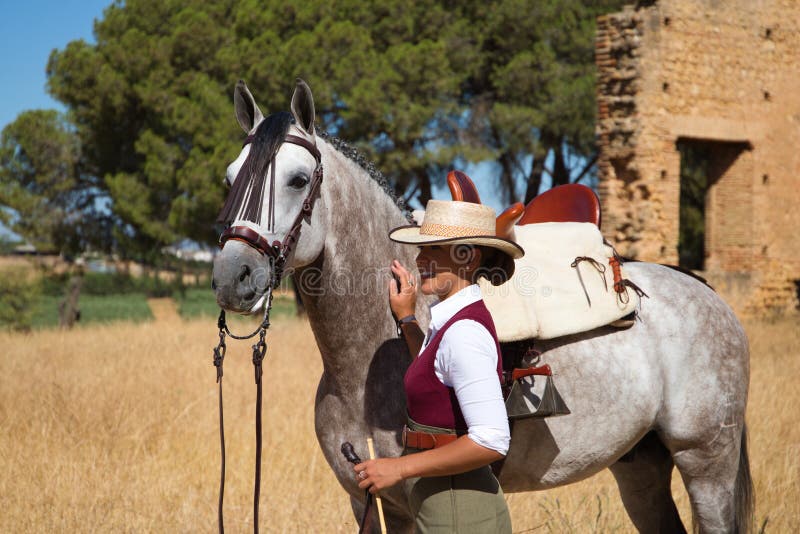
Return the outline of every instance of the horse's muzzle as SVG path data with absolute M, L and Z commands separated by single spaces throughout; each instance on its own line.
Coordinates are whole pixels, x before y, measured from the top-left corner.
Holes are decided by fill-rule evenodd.
M 212 285 L 218 305 L 227 311 L 246 314 L 258 312 L 257 305 L 265 294 L 270 278 L 269 263 L 265 257 L 255 249 L 242 242 L 229 240 L 214 260 L 212 280 Z

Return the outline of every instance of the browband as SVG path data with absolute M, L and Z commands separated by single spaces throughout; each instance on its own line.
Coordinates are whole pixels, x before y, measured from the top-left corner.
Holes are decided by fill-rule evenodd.
M 321 161 L 321 155 L 316 146 L 305 139 L 301 137 L 290 134 L 287 134 L 284 142 L 289 142 L 303 147 L 311 153 L 318 163 Z M 255 134 L 250 134 L 245 139 L 242 146 L 243 147 L 253 142 L 255 138 Z

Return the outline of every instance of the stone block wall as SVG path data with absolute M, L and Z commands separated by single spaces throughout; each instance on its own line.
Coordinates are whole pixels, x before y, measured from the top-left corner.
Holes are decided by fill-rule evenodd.
M 790 311 L 798 306 L 797 285 L 800 281 L 800 59 L 800 3 L 795 0 L 725 0 L 672 0 L 626 7 L 623 11 L 599 18 L 596 44 L 599 160 L 599 193 L 603 207 L 603 232 L 622 254 L 647 261 L 677 264 L 680 202 L 680 156 L 677 141 L 705 143 L 713 153 L 709 174 L 713 180 L 707 195 L 704 274 L 722 287 L 736 287 L 737 312 Z

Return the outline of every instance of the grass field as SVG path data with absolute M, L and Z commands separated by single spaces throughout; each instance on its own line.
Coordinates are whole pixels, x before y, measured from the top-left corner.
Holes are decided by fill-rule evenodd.
M 186 290 L 183 295 L 176 295 L 176 299 L 180 315 L 185 318 L 212 317 L 216 318 L 219 314 L 219 307 L 216 302 L 214 294 L 209 288 L 192 288 Z M 271 317 L 277 317 L 294 316 L 296 309 L 293 294 L 287 292 L 274 295 L 272 310 L 270 314 Z
M 29 334 L 0 333 L 0 429 L 0 532 L 215 532 L 219 461 L 215 375 L 210 352 L 217 339 L 213 316 L 186 321 L 176 318 L 171 321 L 85 325 L 72 331 L 44 330 Z M 313 432 L 313 397 L 322 365 L 309 327 L 303 320 L 285 317 L 274 323 L 268 338 L 270 347 L 265 366 L 264 458 L 261 523 L 265 532 L 356 532 L 347 501 L 320 452 Z M 800 331 L 796 317 L 773 323 L 747 323 L 752 349 L 752 372 L 748 418 L 752 469 L 757 497 L 757 523 L 768 532 L 800 532 L 800 429 L 797 406 L 800 401 Z M 546 492 L 508 495 L 515 532 L 632 532 L 609 473 L 605 472 L 584 482 Z M 230 343 L 225 369 L 227 452 L 226 527 L 230 533 L 251 531 L 254 389 L 248 343 Z M 678 507 L 687 525 L 691 524 L 687 500 L 678 476 L 673 482 Z
M 79 308 L 81 312 L 80 325 L 126 321 L 140 322 L 154 320 L 153 314 L 148 306 L 148 299 L 144 293 L 133 292 L 102 296 L 82 293 L 79 300 Z M 212 291 L 206 288 L 188 288 L 182 295 L 176 292 L 174 299 L 179 313 L 183 318 L 198 318 L 207 317 L 216 318 L 219 314 L 219 309 Z M 59 323 L 58 311 L 59 303 L 63 300 L 63 296 L 41 295 L 36 298 L 36 304 L 33 311 L 32 326 L 36 329 L 57 327 Z M 290 293 L 281 293 L 274 298 L 271 317 L 292 317 L 296 310 L 294 300 Z
M 81 295 L 79 302 L 79 308 L 81 312 L 80 324 L 106 323 L 124 320 L 138 322 L 152 320 L 153 316 L 147 302 L 146 295 L 139 293 L 132 293 L 107 296 Z M 35 329 L 56 327 L 59 323 L 59 303 L 63 300 L 62 296 L 41 295 L 37 298 L 32 320 L 32 325 Z

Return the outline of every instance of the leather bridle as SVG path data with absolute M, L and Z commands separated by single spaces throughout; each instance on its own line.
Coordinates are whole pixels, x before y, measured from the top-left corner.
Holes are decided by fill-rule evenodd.
M 220 249 L 230 239 L 241 241 L 252 247 L 275 262 L 281 259 L 284 263 L 298 240 L 303 220 L 309 220 L 323 179 L 323 167 L 321 161 L 321 154 L 315 145 L 303 138 L 288 133 L 283 141 L 301 146 L 310 152 L 316 161 L 316 166 L 311 178 L 309 191 L 303 202 L 302 207 L 282 242 L 277 240 L 270 243 L 268 239 L 252 228 L 245 226 L 232 226 L 228 228 L 220 235 L 219 241 Z M 274 195 L 275 155 L 270 162 L 271 184 L 271 195 Z M 271 217 L 274 213 L 274 197 L 270 199 L 269 212 Z M 252 142 L 254 135 L 249 135 L 245 141 L 245 145 Z
M 265 293 L 266 299 L 264 317 L 258 328 L 249 335 L 237 336 L 231 333 L 226 323 L 225 311 L 221 309 L 218 321 L 219 343 L 214 350 L 213 361 L 217 371 L 217 382 L 219 386 L 219 412 L 221 468 L 218 508 L 218 526 L 220 534 L 224 534 L 223 517 L 223 504 L 225 473 L 225 446 L 222 389 L 223 363 L 226 351 L 225 335 L 237 339 L 249 339 L 259 334 L 259 340 L 253 347 L 252 361 L 254 365 L 257 390 L 256 405 L 256 456 L 254 494 L 254 534 L 259 532 L 258 512 L 259 508 L 262 440 L 261 423 L 262 389 L 262 363 L 267 351 L 266 330 L 270 327 L 269 314 L 272 303 L 273 290 L 280 282 L 286 262 L 298 241 L 303 221 L 310 221 L 316 199 L 319 195 L 323 174 L 323 169 L 320 152 L 314 144 L 301 137 L 287 134 L 284 141 L 301 146 L 310 152 L 316 161 L 316 166 L 311 178 L 308 193 L 304 200 L 300 211 L 295 218 L 283 241 L 274 240 L 271 244 L 260 232 L 246 226 L 231 226 L 220 235 L 219 244 L 221 249 L 228 240 L 242 241 L 267 257 L 272 266 L 272 277 Z M 269 162 L 270 182 L 270 197 L 268 209 L 269 229 L 274 231 L 275 154 Z M 254 136 L 249 134 L 243 146 L 253 142 Z M 241 176 L 236 179 L 245 179 Z

